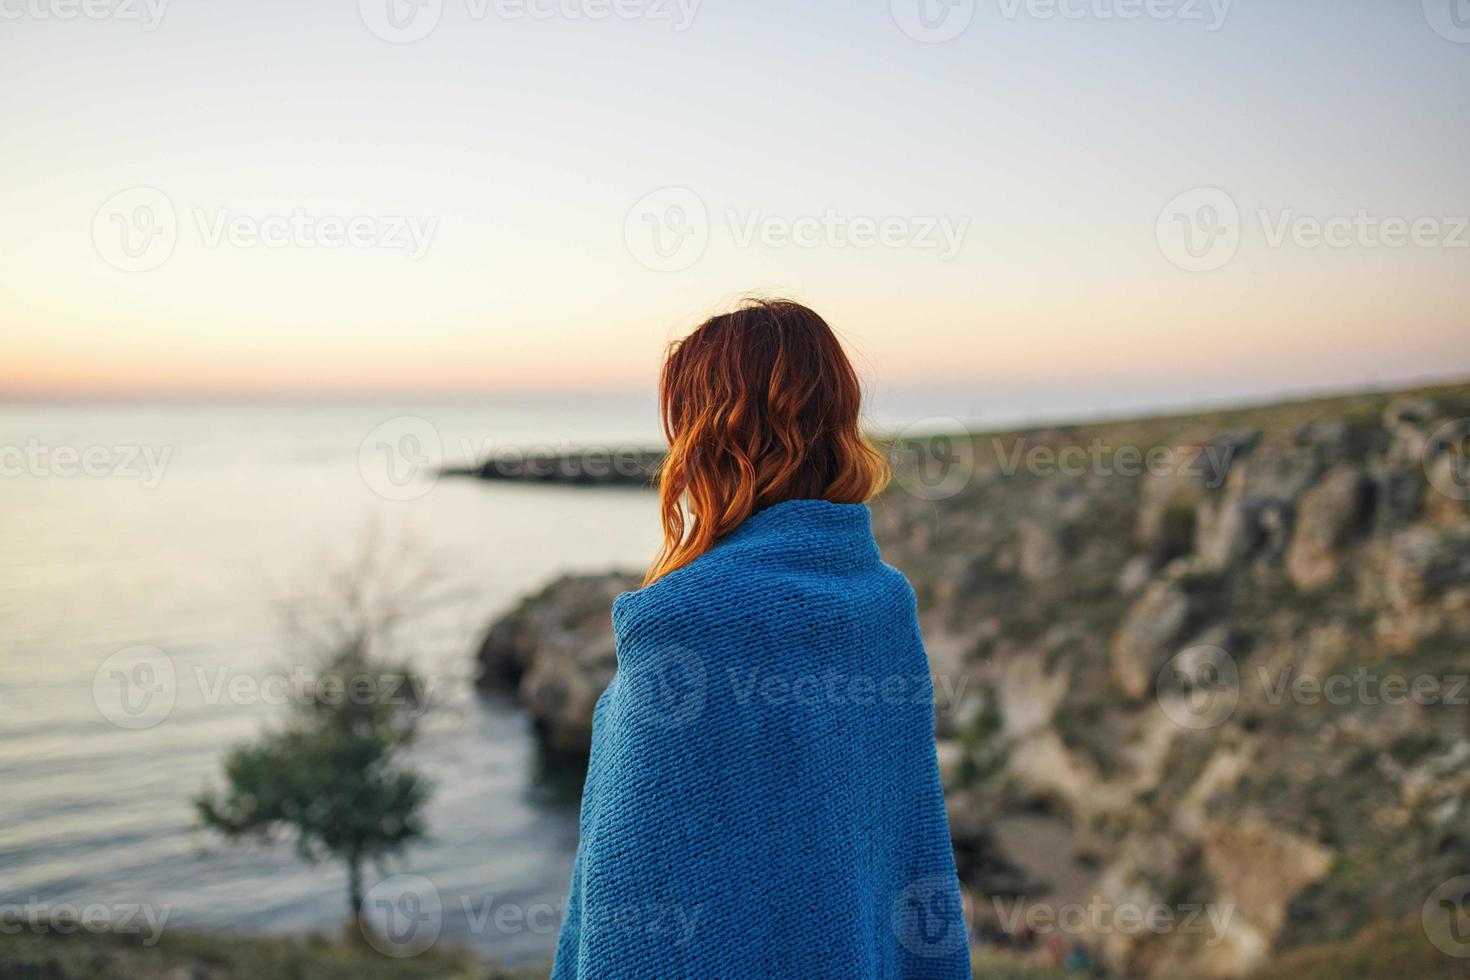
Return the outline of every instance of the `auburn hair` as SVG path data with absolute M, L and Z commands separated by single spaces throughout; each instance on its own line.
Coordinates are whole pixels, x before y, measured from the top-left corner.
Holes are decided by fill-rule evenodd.
M 863 503 L 882 489 L 889 479 L 889 464 L 860 431 L 861 388 L 858 377 L 830 326 L 811 309 L 788 300 L 757 300 L 710 319 L 668 348 L 660 374 L 659 409 L 669 448 L 658 474 L 664 544 L 645 576 L 645 586 L 698 558 L 755 512 L 789 499 L 819 498 L 838 503 Z

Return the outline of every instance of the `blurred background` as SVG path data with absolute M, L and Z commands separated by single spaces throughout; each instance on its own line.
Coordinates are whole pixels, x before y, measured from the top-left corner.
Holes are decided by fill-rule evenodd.
M 1240 0 L 883 0 L 855 5 L 694 0 L 363 0 L 325 5 L 147 0 L 0 0 L 0 160 L 0 975 L 155 977 L 545 975 L 565 902 L 590 708 L 615 667 L 606 610 L 658 548 L 656 374 L 665 344 L 749 294 L 807 302 L 840 331 L 868 385 L 868 423 L 897 472 L 872 509 L 884 555 L 914 580 L 936 679 L 940 752 L 979 976 L 1470 976 L 1470 102 L 1470 9 L 1460 0 L 1263 3 Z

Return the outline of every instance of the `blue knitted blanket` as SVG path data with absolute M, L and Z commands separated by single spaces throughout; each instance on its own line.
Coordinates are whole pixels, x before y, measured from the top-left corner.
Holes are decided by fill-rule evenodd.
M 591 757 L 581 808 L 581 837 L 552 978 L 923 978 L 970 977 L 966 931 L 936 763 L 931 679 L 917 624 L 914 595 L 903 575 L 880 561 L 866 506 L 795 499 L 758 512 L 695 562 L 613 603 L 619 670 L 596 706 Z

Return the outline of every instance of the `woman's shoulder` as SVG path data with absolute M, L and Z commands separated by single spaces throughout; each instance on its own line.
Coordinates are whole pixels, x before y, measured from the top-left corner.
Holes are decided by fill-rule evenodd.
M 745 547 L 738 541 L 721 545 L 645 587 L 618 595 L 613 604 L 613 624 L 621 641 L 652 633 L 665 640 L 669 634 L 795 626 L 805 620 L 824 621 L 913 616 L 915 609 L 915 595 L 904 573 L 880 560 L 846 566 L 794 565 L 758 548 Z

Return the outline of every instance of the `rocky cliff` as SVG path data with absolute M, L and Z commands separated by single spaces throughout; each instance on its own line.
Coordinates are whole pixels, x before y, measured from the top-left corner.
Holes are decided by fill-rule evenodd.
M 1084 910 L 1066 930 L 1127 976 L 1244 976 L 1282 949 L 1346 937 L 1376 922 L 1419 915 L 1438 886 L 1470 871 L 1470 467 L 1470 383 L 1194 415 L 911 441 L 893 446 L 898 479 L 872 507 L 883 554 L 913 580 L 941 696 L 937 716 L 957 850 L 981 932 L 1014 934 L 1017 909 Z M 549 738 L 574 752 L 585 743 L 589 710 L 614 667 L 606 604 L 633 576 L 561 580 L 494 626 L 482 654 L 486 676 L 513 684 Z M 1123 923 L 1123 910 L 1170 911 L 1168 922 Z

